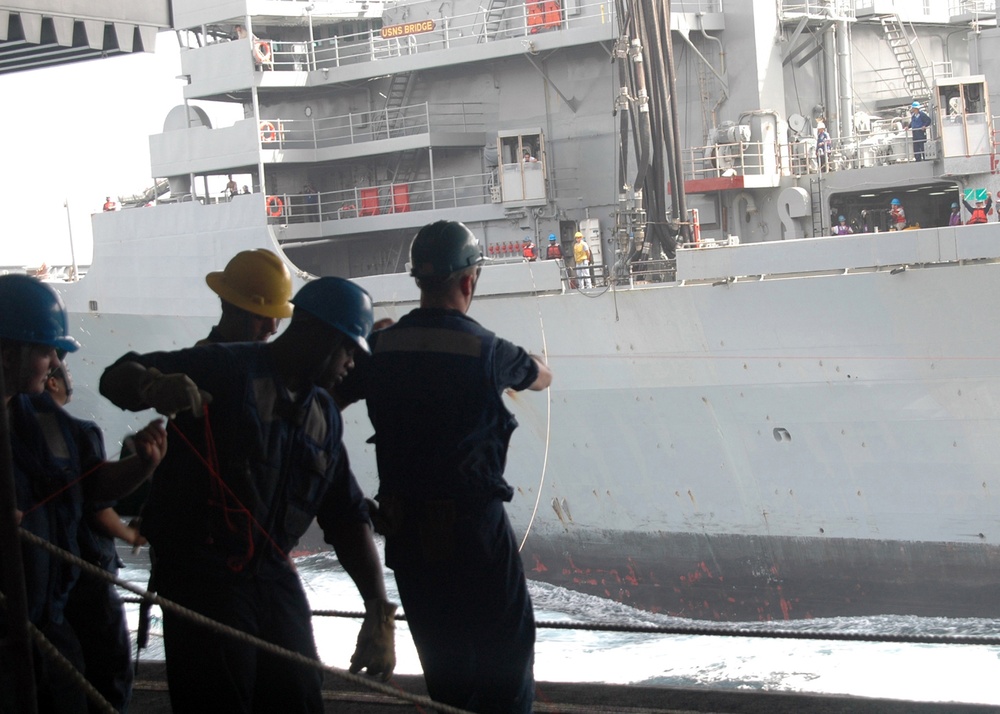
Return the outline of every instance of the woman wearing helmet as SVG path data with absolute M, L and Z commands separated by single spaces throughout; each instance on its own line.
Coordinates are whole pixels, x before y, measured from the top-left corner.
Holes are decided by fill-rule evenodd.
M 0 275 L 0 352 L 3 360 L 5 405 L 8 417 L 16 519 L 25 531 L 75 555 L 80 552 L 80 526 L 85 501 L 115 500 L 149 478 L 162 458 L 167 439 L 159 419 L 135 435 L 139 454 L 129 459 L 105 463 L 102 445 L 44 391 L 48 376 L 62 365 L 58 354 L 76 351 L 80 345 L 69 333 L 67 315 L 60 298 L 48 285 L 25 275 Z M 21 550 L 28 621 L 38 629 L 81 672 L 84 666 L 80 644 L 65 616 L 68 601 L 80 570 L 25 539 Z M 81 689 L 51 657 L 36 654 L 34 661 L 37 706 L 40 711 L 87 712 L 87 704 Z M 6 698 L 14 691 L 11 678 L 16 670 L 11 659 L 12 650 L 0 651 L 0 711 L 22 711 L 27 700 L 11 701 Z M 0 629 L 6 630 L 6 608 L 0 608 Z M 18 696 L 31 696 L 20 689 Z

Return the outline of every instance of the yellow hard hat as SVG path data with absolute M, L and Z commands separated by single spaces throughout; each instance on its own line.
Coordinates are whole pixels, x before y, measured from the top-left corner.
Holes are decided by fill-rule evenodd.
M 292 316 L 293 306 L 289 301 L 292 294 L 291 275 L 282 260 L 274 253 L 266 249 L 241 251 L 231 259 L 224 270 L 209 273 L 206 277 L 206 284 L 223 299 L 242 309 L 260 316 L 274 318 L 286 318 Z
M 579 231 L 578 231 L 574 234 L 574 238 L 578 238 L 577 237 L 581 238 L 583 237 L 583 233 Z

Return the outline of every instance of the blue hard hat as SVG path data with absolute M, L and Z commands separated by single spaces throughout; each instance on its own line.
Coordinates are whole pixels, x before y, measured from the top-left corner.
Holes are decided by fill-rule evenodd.
M 462 269 L 481 264 L 485 260 L 478 239 L 467 226 L 460 222 L 443 220 L 423 226 L 413 239 L 410 250 L 411 275 L 418 279 L 443 279 Z
M 0 276 L 0 338 L 46 345 L 65 352 L 75 352 L 80 346 L 76 339 L 69 335 L 68 321 L 65 308 L 60 297 L 50 286 L 30 276 L 13 274 Z
M 900 205 L 901 203 L 899 199 L 898 198 L 894 198 L 891 200 L 891 204 L 894 205 Z
M 954 209 L 959 208 L 959 204 L 956 202 L 952 202 L 951 204 L 951 208 Z
M 912 108 L 920 108 L 920 103 L 916 101 L 914 101 L 911 105 Z
M 554 233 L 550 233 L 547 239 L 551 242 L 555 242 L 557 239 L 556 235 Z
M 335 328 L 348 337 L 367 353 L 371 353 L 367 338 L 371 332 L 374 322 L 373 301 L 367 291 L 351 281 L 337 277 L 322 277 L 306 283 L 290 301 L 298 309 L 303 310 L 326 324 Z
M 838 222 L 842 222 L 846 221 L 846 220 L 845 216 L 841 215 L 839 216 L 838 217 Z

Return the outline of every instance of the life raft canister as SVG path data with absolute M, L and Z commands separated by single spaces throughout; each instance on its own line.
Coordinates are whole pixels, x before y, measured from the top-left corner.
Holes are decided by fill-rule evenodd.
M 280 217 L 283 213 L 283 202 L 281 198 L 275 195 L 267 196 L 266 203 L 267 216 L 272 217 Z
M 267 120 L 260 123 L 260 138 L 263 143 L 274 143 L 277 139 L 277 133 L 273 124 Z
M 257 64 L 271 63 L 271 50 L 270 43 L 266 41 L 257 41 L 254 43 L 253 54 L 254 59 Z

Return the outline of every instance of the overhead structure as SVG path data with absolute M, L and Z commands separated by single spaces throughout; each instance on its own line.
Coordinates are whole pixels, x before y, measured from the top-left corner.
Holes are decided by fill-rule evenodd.
M 152 52 L 155 48 L 155 39 L 158 32 L 171 27 L 170 0 L 149 0 L 139 3 L 124 3 L 100 0 L 84 3 L 69 3 L 58 0 L 23 0 L 15 6 L 0 4 L 0 74 L 47 67 L 135 52 Z

